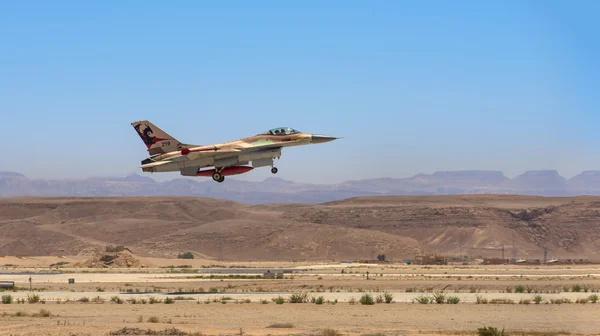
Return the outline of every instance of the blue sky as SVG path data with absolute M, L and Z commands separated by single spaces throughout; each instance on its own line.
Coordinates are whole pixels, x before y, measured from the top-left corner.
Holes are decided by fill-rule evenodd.
M 0 164 L 0 170 L 18 171 L 34 178 L 81 178 L 91 176 L 122 176 L 136 171 L 147 152 L 129 123 L 146 118 L 184 142 L 206 144 L 237 139 L 283 125 L 304 131 L 345 137 L 332 143 L 287 149 L 278 163 L 280 177 L 296 181 L 324 183 L 383 176 L 402 177 L 439 170 L 481 169 L 502 170 L 509 178 L 529 169 L 555 169 L 568 178 L 583 170 L 600 169 L 600 139 L 596 130 L 600 117 L 600 54 L 598 14 L 600 3 L 593 1 L 509 1 L 297 1 L 166 2 L 152 1 L 5 1 L 0 3 L 0 127 L 4 151 Z M 265 167 L 238 178 L 259 181 L 271 175 Z M 176 173 L 151 176 L 160 180 L 179 177 Z

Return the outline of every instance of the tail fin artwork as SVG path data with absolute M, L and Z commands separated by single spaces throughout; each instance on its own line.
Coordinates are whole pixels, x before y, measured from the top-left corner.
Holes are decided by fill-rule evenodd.
M 149 155 L 161 154 L 173 151 L 179 151 L 183 146 L 180 142 L 147 120 L 142 120 L 131 123 L 146 146 L 149 153 Z

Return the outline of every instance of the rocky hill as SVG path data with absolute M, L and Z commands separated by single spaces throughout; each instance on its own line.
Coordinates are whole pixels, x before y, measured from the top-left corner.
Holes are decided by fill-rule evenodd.
M 52 180 L 30 179 L 18 173 L 0 172 L 0 197 L 33 196 L 193 196 L 225 199 L 247 204 L 284 203 L 308 203 L 313 204 L 363 196 L 489 194 L 510 194 L 555 196 L 600 195 L 600 171 L 587 171 L 569 179 L 564 178 L 555 171 L 530 171 L 511 179 L 507 178 L 501 171 L 491 171 L 467 170 L 463 171 L 444 171 L 431 174 L 420 174 L 407 178 L 381 178 L 349 181 L 335 184 L 310 184 L 293 182 L 274 177 L 269 178 L 261 182 L 251 182 L 230 178 L 223 183 L 215 183 L 209 178 L 179 178 L 164 182 L 158 182 L 149 177 L 135 174 L 123 177 L 105 178 L 93 178 L 77 180 Z
M 172 257 L 189 251 L 207 259 L 236 260 L 323 260 L 368 259 L 382 252 L 390 259 L 411 258 L 420 252 L 476 256 L 501 256 L 500 248 L 504 244 L 506 257 L 510 257 L 514 234 L 517 257 L 542 258 L 544 248 L 548 248 L 550 257 L 564 257 L 600 259 L 600 197 L 547 197 L 504 195 L 450 195 L 446 196 L 393 196 L 359 197 L 319 204 L 278 204 L 248 205 L 220 199 L 186 197 L 0 198 L 0 255 L 95 255 L 107 245 L 125 245 L 138 256 Z

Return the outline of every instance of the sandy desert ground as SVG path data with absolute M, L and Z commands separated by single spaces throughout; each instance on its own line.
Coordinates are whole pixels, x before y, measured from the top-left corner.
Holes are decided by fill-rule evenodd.
M 502 245 L 508 258 L 515 247 L 515 258 L 542 259 L 546 247 L 549 258 L 598 261 L 600 197 L 553 198 L 503 195 L 473 196 L 415 197 L 366 197 L 315 205 L 284 204 L 248 206 L 229 201 L 195 198 L 16 198 L 0 200 L 0 281 L 14 282 L 16 287 L 0 293 L 0 335 L 311 335 L 318 336 L 477 335 L 479 327 L 505 328 L 508 335 L 600 335 L 600 263 L 478 266 L 478 258 L 502 256 Z M 423 252 L 468 257 L 468 264 L 426 266 L 408 265 L 406 261 Z M 348 263 L 343 260 L 372 260 L 382 252 L 391 263 Z M 264 278 L 266 272 L 283 272 L 282 278 Z M 193 254 L 194 259 L 176 258 L 185 252 Z
M 404 265 L 326 264 L 262 263 L 244 267 L 243 263 L 226 263 L 212 268 L 197 260 L 204 267 L 178 268 L 89 269 L 49 268 L 43 263 L 54 263 L 53 258 L 23 259 L 5 256 L 0 263 L 6 265 L 9 257 L 13 266 L 0 267 L 0 281 L 14 281 L 17 288 L 0 294 L 12 296 L 12 304 L 0 304 L 0 335 L 58 335 L 161 334 L 174 335 L 178 334 L 230 335 L 336 335 L 332 330 L 347 335 L 477 335 L 477 329 L 486 326 L 505 328 L 508 335 L 600 335 L 600 302 L 594 302 L 600 294 L 600 265 L 525 266 L 505 265 L 493 266 L 459 265 L 429 266 Z M 283 279 L 265 279 L 259 276 L 267 269 L 276 272 L 286 269 Z M 418 303 L 426 297 L 431 299 L 441 293 L 445 295 L 444 303 Z M 293 294 L 306 294 L 305 303 L 290 303 Z M 367 294 L 373 298 L 374 305 L 362 304 L 360 299 Z M 384 293 L 393 295 L 392 302 L 385 304 Z M 168 265 L 171 260 L 158 258 L 155 262 Z M 460 299 L 457 303 L 446 302 L 451 296 Z M 29 291 L 29 276 L 32 280 L 33 293 Z M 67 283 L 69 278 L 76 279 L 74 284 Z M 539 294 L 539 305 L 534 301 Z

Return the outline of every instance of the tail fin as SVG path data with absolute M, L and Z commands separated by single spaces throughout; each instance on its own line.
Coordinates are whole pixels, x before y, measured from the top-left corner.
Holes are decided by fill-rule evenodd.
M 160 154 L 179 150 L 182 148 L 182 144 L 177 140 L 147 120 L 142 120 L 131 123 L 146 146 L 150 155 Z

